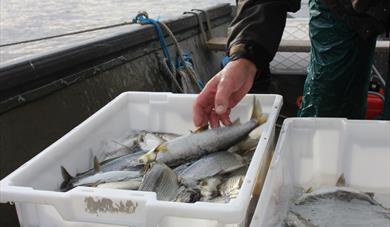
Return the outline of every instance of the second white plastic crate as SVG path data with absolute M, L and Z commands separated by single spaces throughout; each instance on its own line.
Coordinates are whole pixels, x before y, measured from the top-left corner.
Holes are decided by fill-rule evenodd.
M 307 189 L 325 185 L 334 185 L 341 174 L 345 176 L 347 186 L 366 192 L 374 192 L 376 200 L 386 207 L 390 207 L 390 121 L 377 121 L 351 120 L 331 118 L 291 118 L 284 121 L 284 122 L 269 169 L 250 227 L 259 227 L 280 226 L 288 211 L 289 201 L 294 195 L 295 187 Z

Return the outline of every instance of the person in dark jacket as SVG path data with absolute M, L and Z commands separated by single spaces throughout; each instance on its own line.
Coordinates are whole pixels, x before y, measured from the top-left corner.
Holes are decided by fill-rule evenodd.
M 310 14 L 309 30 L 312 47 L 307 79 L 305 83 L 303 102 L 297 116 L 363 118 L 365 109 L 370 72 L 377 35 L 385 32 L 389 25 L 389 0 L 309 0 Z M 227 125 L 231 123 L 229 116 L 231 110 L 250 90 L 256 75 L 260 76 L 268 71 L 270 61 L 272 60 L 278 48 L 286 21 L 287 12 L 296 12 L 300 7 L 300 0 L 237 0 L 237 14 L 230 25 L 228 42 L 230 62 L 208 82 L 195 101 L 193 108 L 193 121 L 196 126 L 203 126 L 210 123 L 211 127 L 217 127 L 221 124 Z

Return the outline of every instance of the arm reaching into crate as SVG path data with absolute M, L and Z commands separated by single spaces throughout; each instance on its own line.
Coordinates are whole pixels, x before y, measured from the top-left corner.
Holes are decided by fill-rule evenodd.
M 231 110 L 249 91 L 252 87 L 255 75 L 263 71 L 268 71 L 269 63 L 273 58 L 279 45 L 285 24 L 288 11 L 297 11 L 300 7 L 300 0 L 242 0 L 238 1 L 237 14 L 233 20 L 229 30 L 229 36 L 228 41 L 230 62 L 226 65 L 224 69 L 218 73 L 211 79 L 195 101 L 193 108 L 193 119 L 195 126 L 200 127 L 210 123 L 211 127 L 217 127 L 221 124 L 227 125 L 231 123 L 229 116 Z

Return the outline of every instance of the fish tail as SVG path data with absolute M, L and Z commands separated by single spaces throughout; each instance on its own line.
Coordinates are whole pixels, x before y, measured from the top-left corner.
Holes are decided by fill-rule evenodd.
M 251 119 L 255 120 L 259 125 L 260 125 L 266 122 L 267 121 L 267 117 L 265 113 L 264 115 L 260 102 L 255 98 L 257 97 L 253 96 L 253 105 Z
M 70 188 L 70 182 L 71 182 L 73 178 L 66 169 L 62 166 L 61 167 L 61 173 L 64 181 L 63 182 L 60 187 L 61 190 L 64 191 L 65 191 Z

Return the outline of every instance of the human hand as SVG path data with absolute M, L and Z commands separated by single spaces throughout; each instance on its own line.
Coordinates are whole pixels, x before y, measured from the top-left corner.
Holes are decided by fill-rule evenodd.
M 231 110 L 250 90 L 253 84 L 257 69 L 253 63 L 246 59 L 242 58 L 230 62 L 218 73 L 212 78 L 211 78 L 202 91 L 197 97 L 193 106 L 193 121 L 196 127 L 206 126 L 209 122 L 212 128 L 218 127 L 220 126 L 220 122 L 225 125 L 232 124 L 229 115 Z

